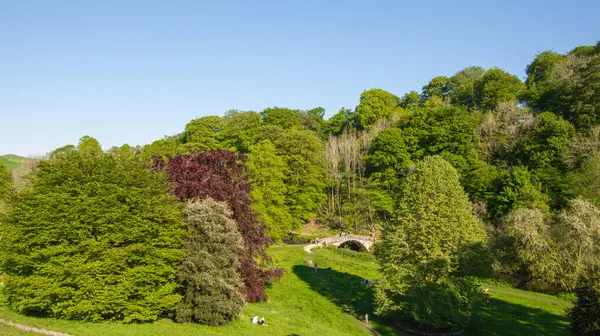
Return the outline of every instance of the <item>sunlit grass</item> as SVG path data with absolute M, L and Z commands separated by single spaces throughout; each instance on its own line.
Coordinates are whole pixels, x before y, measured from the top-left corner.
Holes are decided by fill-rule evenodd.
M 76 335 L 155 335 L 159 336 L 180 335 L 372 335 L 362 320 L 367 312 L 370 317 L 371 325 L 382 335 L 402 335 L 393 328 L 391 322 L 373 314 L 373 289 L 361 283 L 364 279 L 376 281 L 379 276 L 379 269 L 376 260 L 345 255 L 326 249 L 315 249 L 313 254 L 307 254 L 300 245 L 270 247 L 269 252 L 286 273 L 282 280 L 268 289 L 269 302 L 246 305 L 239 319 L 224 327 L 213 327 L 189 324 L 178 324 L 166 319 L 153 323 L 125 325 L 116 323 L 88 323 L 22 316 L 9 310 L 4 301 L 0 301 L 0 318 L 19 323 Z M 546 335 L 555 336 L 568 334 L 564 310 L 571 303 L 551 296 L 489 285 L 491 302 L 478 311 L 467 331 L 469 335 Z M 249 323 L 254 314 L 265 316 L 268 326 L 262 327 Z M 309 258 L 319 264 L 319 271 L 315 272 L 308 264 Z M 28 335 L 19 332 L 11 334 L 0 329 L 1 335 Z

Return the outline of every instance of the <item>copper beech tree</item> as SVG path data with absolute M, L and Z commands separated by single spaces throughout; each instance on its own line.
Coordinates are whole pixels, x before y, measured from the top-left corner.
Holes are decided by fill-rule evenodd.
M 265 284 L 279 278 L 283 274 L 281 269 L 268 269 L 271 260 L 266 253 L 266 248 L 273 242 L 265 233 L 266 225 L 257 219 L 257 214 L 251 210 L 250 192 L 251 187 L 247 180 L 247 171 L 246 166 L 241 160 L 242 156 L 226 150 L 213 150 L 169 157 L 167 162 L 157 157 L 154 161 L 154 169 L 159 170 L 165 170 L 168 181 L 172 183 L 171 193 L 182 201 L 193 199 L 204 199 L 208 198 L 227 203 L 233 213 L 232 219 L 236 221 L 239 230 L 243 238 L 243 249 L 239 255 L 239 267 L 238 271 L 244 283 L 244 295 L 247 302 L 266 301 Z

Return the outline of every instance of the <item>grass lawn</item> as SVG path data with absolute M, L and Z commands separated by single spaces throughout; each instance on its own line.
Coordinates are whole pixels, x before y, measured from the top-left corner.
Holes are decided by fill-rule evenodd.
M 7 336 L 29 336 L 40 335 L 35 333 L 25 331 L 9 326 L 1 324 L 0 325 L 0 335 Z
M 166 319 L 154 323 L 127 325 L 112 323 L 87 323 L 22 316 L 9 310 L 4 301 L 0 299 L 0 318 L 17 323 L 78 335 L 155 335 L 159 336 L 176 335 L 325 335 L 374 335 L 362 321 L 365 313 L 369 313 L 371 324 L 380 335 L 404 335 L 391 327 L 392 323 L 384 318 L 373 316 L 373 289 L 360 284 L 363 279 L 376 280 L 379 275 L 376 260 L 347 256 L 327 249 L 315 249 L 313 254 L 307 254 L 300 245 L 270 247 L 269 252 L 275 260 L 286 272 L 282 280 L 268 289 L 269 302 L 246 305 L 239 319 L 224 327 L 211 327 L 199 325 L 174 323 Z M 490 290 L 490 303 L 480 308 L 467 331 L 467 335 L 546 335 L 555 336 L 568 334 L 565 310 L 571 303 L 555 297 L 507 288 L 486 285 Z M 252 325 L 249 320 L 255 313 L 265 317 L 268 327 Z M 315 273 L 308 265 L 309 258 L 319 264 L 319 271 Z M 0 328 L 1 335 L 30 335 L 26 333 L 11 333 L 13 328 L 6 332 Z

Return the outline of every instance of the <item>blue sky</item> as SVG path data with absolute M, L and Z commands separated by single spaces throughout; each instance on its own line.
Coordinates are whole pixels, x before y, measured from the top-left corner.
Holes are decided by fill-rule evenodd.
M 205 115 L 221 115 L 229 109 L 260 110 L 271 105 L 305 109 L 322 106 L 329 117 L 343 107 L 354 108 L 362 90 L 378 87 L 399 95 L 419 89 L 436 75 L 450 75 L 469 65 L 498 66 L 524 78 L 524 69 L 537 53 L 549 49 L 564 53 L 577 45 L 594 44 L 600 39 L 600 1 L 410 1 L 290 1 L 108 0 L 96 1 L 0 0 L 0 154 L 11 153 L 22 155 L 43 154 L 65 144 L 75 144 L 82 135 L 94 136 L 107 148 L 114 145 L 148 143 L 163 136 L 181 132 L 188 120 Z

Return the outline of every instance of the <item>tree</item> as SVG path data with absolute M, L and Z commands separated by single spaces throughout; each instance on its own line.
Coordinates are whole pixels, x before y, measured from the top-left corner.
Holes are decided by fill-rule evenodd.
M 541 191 L 541 186 L 534 179 L 531 173 L 526 167 L 520 166 L 516 166 L 506 170 L 501 171 L 498 177 L 493 184 L 488 203 L 491 218 L 497 221 L 504 217 L 514 210 L 521 208 L 539 209 L 546 212 L 549 211 L 548 200 L 548 196 Z
M 382 277 L 376 289 L 377 312 L 381 314 L 395 313 L 403 319 L 407 319 L 423 327 L 438 329 L 448 329 L 466 325 L 470 316 L 476 286 L 466 279 L 456 278 L 455 273 L 460 270 L 468 251 L 475 246 L 485 245 L 486 235 L 481 222 L 473 215 L 470 203 L 459 182 L 459 174 L 453 166 L 438 155 L 420 161 L 409 174 L 403 186 L 397 206 L 397 219 L 384 226 L 382 239 L 376 251 L 382 268 Z
M 322 205 L 326 198 L 325 192 L 326 182 L 325 183 L 326 175 L 325 163 L 322 156 L 324 148 L 319 138 L 311 131 L 294 129 L 284 133 L 284 134 L 274 141 L 277 150 L 277 154 L 283 159 L 287 167 L 288 167 L 284 181 L 287 189 L 286 200 L 286 206 L 288 207 L 294 221 L 294 227 L 298 227 L 306 222 L 313 217 L 316 212 Z
M 10 194 L 12 187 L 12 176 L 8 168 L 4 163 L 5 162 L 0 161 L 0 202 L 7 200 Z
M 240 161 L 241 157 L 231 151 L 221 150 L 198 152 L 187 155 L 178 155 L 169 158 L 168 162 L 161 160 L 155 160 L 154 165 L 155 169 L 159 171 L 166 169 L 167 180 L 172 184 L 171 193 L 181 201 L 211 198 L 220 202 L 226 202 L 233 212 L 233 217 L 244 240 L 244 250 L 239 255 L 239 267 L 238 271 L 244 283 L 244 294 L 246 301 L 253 302 L 266 300 L 265 283 L 274 280 L 281 274 L 274 270 L 263 269 L 271 261 L 265 252 L 271 241 L 265 234 L 265 227 L 263 223 L 257 220 L 257 214 L 251 209 L 250 192 L 250 185 L 247 180 L 246 166 Z
M 78 150 L 83 153 L 97 153 L 102 151 L 102 149 L 100 143 L 94 138 L 86 135 L 80 138 L 79 143 L 77 147 Z
M 405 109 L 408 110 L 413 110 L 420 106 L 421 104 L 421 94 L 420 94 L 416 91 L 409 91 L 411 92 L 407 93 L 401 98 L 400 102 L 400 106 Z
M 391 117 L 398 108 L 400 104 L 400 99 L 396 96 L 382 89 L 371 89 L 363 92 L 360 97 L 360 103 L 356 106 L 354 116 L 356 123 L 360 129 L 365 129 L 380 119 Z
M 349 109 L 341 108 L 339 112 L 333 115 L 326 123 L 324 127 L 324 132 L 327 136 L 332 135 L 337 136 L 343 134 L 345 130 L 353 127 L 352 121 L 353 117 L 353 112 Z
M 509 102 L 517 100 L 521 91 L 525 89 L 525 86 L 517 76 L 510 74 L 499 68 L 495 67 L 486 71 L 484 75 L 475 82 L 474 90 L 475 96 L 475 101 L 480 108 L 484 110 L 491 110 L 497 107 L 498 104 L 502 102 Z
M 274 125 L 279 126 L 285 129 L 299 128 L 301 124 L 302 116 L 302 112 L 299 110 L 295 110 L 287 108 L 277 107 L 269 108 L 264 110 L 260 113 L 263 123 L 267 125 Z
M 191 200 L 187 202 L 185 213 L 185 221 L 188 227 L 188 235 L 184 248 L 186 256 L 177 275 L 177 279 L 181 287 L 182 300 L 176 306 L 176 318 L 178 322 L 193 322 L 212 325 L 223 325 L 235 319 L 239 314 L 244 304 L 243 289 L 243 283 L 237 271 L 239 265 L 238 254 L 243 248 L 243 241 L 236 224 L 231 218 L 232 214 L 226 203 L 207 198 L 203 200 Z
M 215 116 L 206 116 L 190 121 L 185 127 L 184 137 L 183 141 L 188 148 L 195 150 L 212 150 L 221 148 L 220 132 L 223 122 L 221 117 Z
M 564 269 L 561 283 L 563 288 L 572 291 L 580 279 L 589 279 L 594 273 L 600 269 L 600 209 L 596 207 L 588 201 L 582 198 L 578 198 L 571 201 L 568 209 L 559 214 L 556 222 L 553 226 L 555 238 L 559 244 L 565 260 L 563 267 Z
M 422 92 L 421 99 L 424 102 L 434 97 L 441 98 L 443 101 L 450 92 L 451 88 L 450 79 L 445 76 L 437 76 L 432 79 L 429 83 L 422 88 Z
M 527 68 L 527 90 L 524 96 L 528 104 L 536 111 L 553 111 L 572 123 L 579 129 L 586 129 L 592 127 L 600 121 L 600 55 L 600 42 L 595 46 L 580 46 L 565 55 L 555 53 L 547 51 L 539 54 Z
M 518 282 L 518 286 L 522 288 L 535 279 L 553 283 L 560 275 L 558 256 L 558 244 L 551 238 L 549 221 L 545 212 L 538 209 L 520 208 L 510 213 L 503 221 L 495 240 L 495 246 L 496 254 L 502 266 L 501 272 L 508 273 Z
M 450 89 L 449 96 L 452 104 L 460 105 L 465 107 L 470 111 L 476 107 L 475 94 L 475 84 L 485 73 L 485 69 L 478 66 L 470 66 L 458 72 L 451 77 L 450 76 L 449 83 Z
M 87 151 L 90 147 L 80 145 L 81 149 L 70 151 L 39 162 L 31 187 L 20 193 L 6 220 L 0 227 L 2 236 L 2 268 L 7 274 L 4 291 L 9 306 L 19 313 L 36 314 L 65 319 L 92 321 L 109 320 L 131 322 L 153 321 L 173 308 L 181 298 L 176 292 L 175 274 L 184 256 L 182 249 L 185 231 L 180 204 L 168 192 L 168 187 L 162 175 L 150 173 L 142 162 L 96 151 Z
M 600 207 L 600 155 L 595 155 L 590 157 L 587 161 L 585 161 L 579 170 L 570 172 L 567 178 L 568 184 L 568 193 L 575 197 L 580 196 L 592 202 L 595 206 Z
M 284 182 L 286 175 L 287 167 L 282 157 L 277 155 L 275 146 L 268 140 L 264 140 L 250 147 L 250 153 L 248 154 L 247 161 L 249 180 L 252 186 L 251 196 L 252 202 L 252 209 L 259 214 L 259 219 L 265 222 L 269 236 L 278 242 L 295 227 L 292 217 L 286 203 L 287 188 Z
M 221 135 L 223 147 L 229 149 L 237 151 L 239 153 L 248 153 L 249 147 L 260 139 L 262 131 L 263 125 L 261 125 L 261 116 L 259 113 L 252 111 L 242 111 L 232 110 L 225 113 L 225 115 L 222 120 L 222 125 L 219 136 Z
M 594 277 L 583 284 L 575 290 L 577 301 L 573 307 L 567 312 L 571 321 L 571 329 L 573 334 L 577 336 L 594 336 L 600 334 L 600 273 L 596 273 Z

